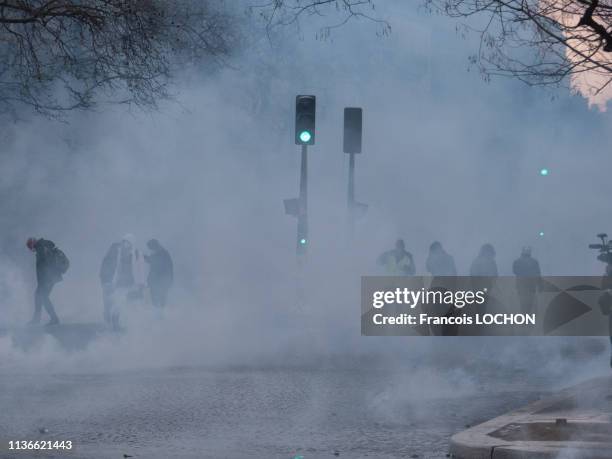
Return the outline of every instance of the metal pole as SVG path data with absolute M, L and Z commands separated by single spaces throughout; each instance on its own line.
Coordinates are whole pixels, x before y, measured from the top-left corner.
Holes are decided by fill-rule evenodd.
M 297 307 L 301 309 L 306 306 L 306 292 L 304 275 L 307 247 L 309 243 L 308 236 L 307 191 L 307 145 L 303 144 L 301 151 L 301 167 L 300 172 L 299 195 L 298 202 L 299 200 L 297 235 L 296 250 L 298 274 L 297 279 Z M 306 238 L 305 244 L 302 243 L 301 238 Z
M 301 152 L 301 166 L 300 173 L 299 196 L 298 230 L 297 233 L 297 254 L 301 255 L 305 254 L 308 243 L 308 226 L 307 203 L 307 145 L 303 144 Z M 302 244 L 301 238 L 306 238 L 306 244 Z
M 349 227 L 350 235 L 352 236 L 354 232 L 355 220 L 355 198 L 354 181 L 355 159 L 355 153 L 349 153 L 349 165 L 348 188 L 348 192 L 347 203 L 348 211 Z
M 307 207 L 307 145 L 302 145 L 301 156 L 300 186 L 300 193 L 299 197 L 303 205 L 304 213 Z

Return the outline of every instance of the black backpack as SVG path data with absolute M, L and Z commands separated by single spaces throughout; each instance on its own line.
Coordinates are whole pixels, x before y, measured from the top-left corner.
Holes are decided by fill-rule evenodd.
M 55 246 L 52 250 L 52 256 L 53 264 L 56 270 L 62 275 L 66 273 L 69 269 L 70 263 L 68 258 L 62 250 Z

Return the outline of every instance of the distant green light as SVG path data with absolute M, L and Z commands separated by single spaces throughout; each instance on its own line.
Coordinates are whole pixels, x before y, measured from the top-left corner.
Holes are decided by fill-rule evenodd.
M 542 176 L 546 176 L 549 175 L 549 170 L 546 168 L 542 168 L 540 171 L 540 175 Z
M 542 231 L 540 231 L 539 234 L 540 237 L 542 237 L 546 234 Z
M 305 238 L 301 238 L 303 239 L 299 239 L 301 240 L 299 241 L 301 245 L 305 245 L 307 241 Z
M 308 131 L 303 131 L 299 134 L 299 138 L 301 142 L 306 143 L 310 141 L 312 137 L 311 133 Z

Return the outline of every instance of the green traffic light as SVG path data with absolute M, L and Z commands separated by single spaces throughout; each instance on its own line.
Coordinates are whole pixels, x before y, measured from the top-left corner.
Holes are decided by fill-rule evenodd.
M 549 175 L 549 170 L 546 168 L 542 168 L 540 171 L 540 175 L 542 176 L 546 176 Z
M 299 239 L 301 240 L 299 241 L 301 245 L 305 245 L 307 241 L 306 240 L 305 238 L 301 238 L 303 239 Z
M 539 234 L 540 237 L 542 237 L 546 234 L 542 231 L 540 231 Z
M 305 130 L 306 131 L 302 131 L 299 135 L 299 138 L 301 142 L 306 143 L 310 141 L 312 137 L 311 133 L 309 131 Z

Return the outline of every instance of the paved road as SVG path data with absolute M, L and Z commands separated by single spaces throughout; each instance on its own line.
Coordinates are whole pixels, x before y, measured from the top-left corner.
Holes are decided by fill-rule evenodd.
M 301 454 L 304 458 L 347 457 L 446 457 L 450 436 L 458 431 L 534 400 L 551 392 L 545 378 L 531 378 L 524 372 L 510 372 L 499 369 L 448 370 L 424 369 L 402 372 L 360 369 L 325 369 L 209 370 L 187 368 L 95 375 L 0 375 L 0 433 L 14 439 L 71 439 L 77 446 L 77 457 L 121 457 L 124 453 L 138 457 L 219 457 L 288 458 Z M 49 433 L 39 434 L 43 427 Z
M 343 457 L 366 458 L 447 457 L 451 435 L 551 393 L 558 388 L 592 376 L 593 367 L 605 370 L 607 350 L 603 345 L 581 346 L 558 347 L 555 341 L 444 338 L 438 339 L 416 338 L 398 341 L 382 356 L 363 359 L 338 357 L 290 361 L 285 359 L 276 366 L 226 367 L 206 368 L 198 366 L 132 370 L 84 369 L 83 364 L 107 348 L 98 345 L 81 350 L 47 352 L 48 340 L 24 351 L 5 336 L 0 354 L 0 441 L 48 439 L 71 440 L 77 446 L 72 455 L 57 453 L 38 457 L 122 458 L 125 453 L 137 458 L 290 458 L 301 455 L 306 459 Z M 130 354 L 124 337 L 115 342 L 107 358 L 126 359 Z M 0 459 L 33 457 L 29 454 L 11 454 L 0 452 Z M 70 362 L 71 367 L 49 365 L 54 358 Z M 134 368 L 143 363 L 134 359 Z

